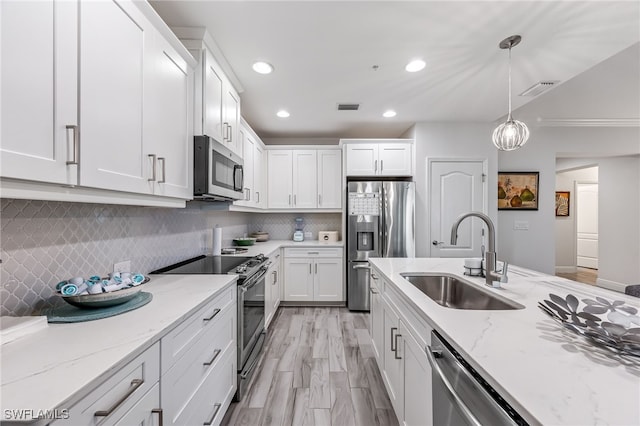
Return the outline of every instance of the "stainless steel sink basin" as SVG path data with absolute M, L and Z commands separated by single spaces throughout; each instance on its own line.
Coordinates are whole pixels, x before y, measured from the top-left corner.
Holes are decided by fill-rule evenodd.
M 473 284 L 458 278 L 452 275 L 435 275 L 412 273 L 404 273 L 400 275 L 426 295 L 442 306 L 454 309 L 481 310 L 506 310 L 523 309 L 524 306 L 503 297 L 494 294 Z

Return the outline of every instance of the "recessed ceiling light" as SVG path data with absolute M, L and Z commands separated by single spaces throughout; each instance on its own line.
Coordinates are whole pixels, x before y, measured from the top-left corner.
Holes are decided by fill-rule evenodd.
M 266 62 L 260 61 L 258 61 L 254 63 L 252 67 L 255 72 L 262 74 L 270 74 L 274 69 L 272 65 Z
M 394 117 L 398 114 L 394 111 L 392 110 L 388 110 L 383 113 L 383 117 L 388 118 Z
M 277 116 L 281 118 L 286 118 L 290 116 L 290 113 L 288 111 L 284 110 L 281 110 L 277 112 Z
M 414 60 L 413 60 L 406 65 L 405 69 L 409 72 L 416 72 L 421 70 L 424 69 L 426 65 L 425 61 L 418 59 Z

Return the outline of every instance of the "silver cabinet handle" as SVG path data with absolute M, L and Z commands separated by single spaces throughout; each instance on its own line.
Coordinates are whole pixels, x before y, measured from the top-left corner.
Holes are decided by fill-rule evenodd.
M 203 426 L 208 426 L 212 425 L 214 420 L 218 413 L 221 407 L 221 403 L 217 403 L 213 405 L 215 409 L 213 413 L 213 414 L 209 420 L 203 423 Z
M 472 412 L 460 397 L 455 391 L 452 385 L 445 375 L 437 362 L 436 358 L 442 357 L 442 351 L 438 350 L 433 350 L 429 345 L 425 349 L 426 355 L 433 372 L 437 374 L 445 386 L 446 391 L 450 395 L 462 414 L 470 424 L 477 426 L 483 426 L 474 415 Z
M 377 280 L 378 278 L 378 276 L 376 274 L 372 273 L 370 274 L 372 275 L 370 275 L 372 279 Z
M 221 352 L 221 349 L 216 349 L 212 358 L 208 361 L 203 363 L 204 366 L 208 366 L 212 365 Z
M 402 359 L 402 357 L 398 356 L 398 349 L 399 347 L 398 342 L 398 338 L 403 336 L 400 334 L 396 334 L 394 339 L 395 343 L 395 356 L 394 354 L 395 359 Z
M 378 160 L 374 160 L 374 172 L 377 172 L 377 164 Z
M 163 409 L 161 408 L 156 408 L 151 410 L 152 413 L 156 413 L 159 414 L 158 426 L 163 426 Z
M 273 280 L 272 285 L 275 285 L 277 281 L 277 272 L 275 269 L 273 272 L 272 270 Z
M 310 262 L 309 267 L 309 274 L 312 274 L 312 265 Z
M 216 308 L 213 312 L 211 316 L 207 318 L 203 318 L 203 321 L 209 321 L 213 319 L 221 310 L 222 309 Z
M 229 125 L 229 130 L 230 128 L 229 135 L 229 141 L 232 142 L 233 142 L 233 126 Z
M 162 161 L 162 165 L 161 169 L 162 173 L 162 180 L 159 180 L 158 183 L 166 183 L 166 166 L 165 168 L 166 161 L 164 157 L 159 157 L 157 158 L 158 162 Z
M 66 129 L 68 130 L 72 130 L 73 132 L 73 158 L 71 161 L 67 161 L 65 165 L 78 165 L 79 150 L 78 137 L 78 126 L 76 125 L 66 125 Z
M 322 198 L 321 194 L 318 194 L 318 205 L 321 206 L 322 204 Z
M 382 173 L 383 169 L 383 160 L 380 160 L 381 170 L 380 170 Z
M 316 262 L 315 267 L 315 273 L 317 276 L 318 270 L 318 266 Z
M 432 243 L 432 245 L 436 246 L 440 246 L 445 244 L 445 243 L 441 241 L 433 240 Z
M 310 255 L 318 255 L 321 254 L 317 251 L 308 251 L 307 254 Z
M 390 331 L 391 333 L 391 351 L 396 351 L 396 349 L 394 346 L 394 342 L 396 342 L 395 338 L 394 337 L 394 331 L 397 331 L 397 328 L 395 327 L 391 327 Z
M 228 141 L 228 130 L 229 124 L 226 122 L 224 122 L 223 125 L 223 139 L 225 142 Z
M 151 158 L 152 162 L 152 178 L 150 178 L 147 180 L 151 182 L 156 181 L 156 155 L 154 154 L 149 154 L 148 157 Z
M 259 203 L 260 201 L 260 194 L 257 190 L 256 192 L 256 203 Z
M 370 287 L 370 293 L 375 294 L 380 294 L 372 287 Z
M 294 204 L 294 206 L 297 205 L 297 196 L 295 193 L 293 196 Z
M 107 410 L 100 410 L 95 412 L 94 415 L 96 417 L 105 417 L 110 415 L 141 386 L 144 384 L 144 380 L 140 379 L 132 379 L 130 386 L 126 393 L 119 399 Z
M 288 199 L 288 205 L 291 205 L 291 194 L 289 194 Z

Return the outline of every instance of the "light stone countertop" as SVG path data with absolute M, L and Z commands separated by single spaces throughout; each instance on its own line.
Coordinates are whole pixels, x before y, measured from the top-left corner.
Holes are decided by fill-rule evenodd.
M 141 353 L 178 325 L 193 312 L 204 305 L 226 288 L 236 285 L 237 275 L 153 275 L 142 291 L 153 293 L 153 299 L 145 306 L 116 316 L 93 321 L 65 324 L 50 324 L 43 330 L 3 345 L 1 351 L 0 418 L 4 418 L 4 409 L 28 409 L 39 410 L 68 409 L 90 391 Z
M 565 296 L 570 293 L 581 298 L 600 296 L 610 300 L 623 300 L 629 305 L 640 308 L 640 300 L 630 296 L 510 265 L 509 283 L 502 283 L 503 289 L 493 289 L 486 286 L 483 278 L 463 276 L 463 259 L 441 258 L 376 258 L 369 260 L 373 267 L 398 290 L 404 300 L 436 330 L 531 424 L 560 425 L 640 425 L 640 361 L 630 362 L 594 345 L 566 330 L 543 313 L 537 306 L 538 302 L 549 298 L 549 293 Z M 483 288 L 524 305 L 526 309 L 505 311 L 481 311 L 451 309 L 439 305 L 399 275 L 404 272 L 436 272 L 454 274 Z
M 325 248 L 344 247 L 344 242 L 342 241 L 331 243 L 320 242 L 319 240 L 309 240 L 301 242 L 295 242 L 291 240 L 269 240 L 265 242 L 256 242 L 254 245 L 243 247 L 248 249 L 248 251 L 244 253 L 239 253 L 232 256 L 254 256 L 261 253 L 268 256 L 276 250 L 287 247 L 316 248 L 327 247 Z

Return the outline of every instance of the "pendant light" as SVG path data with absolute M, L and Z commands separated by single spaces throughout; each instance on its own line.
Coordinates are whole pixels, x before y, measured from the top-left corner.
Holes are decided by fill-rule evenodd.
M 508 102 L 509 106 L 509 110 L 506 122 L 498 126 L 493 132 L 492 139 L 495 146 L 502 151 L 510 151 L 515 150 L 523 146 L 527 141 L 529 137 L 529 130 L 523 122 L 513 119 L 512 115 L 511 94 L 511 48 L 519 44 L 521 40 L 521 35 L 514 35 L 505 39 L 498 44 L 501 49 L 509 49 L 509 74 L 508 78 L 509 96 Z

